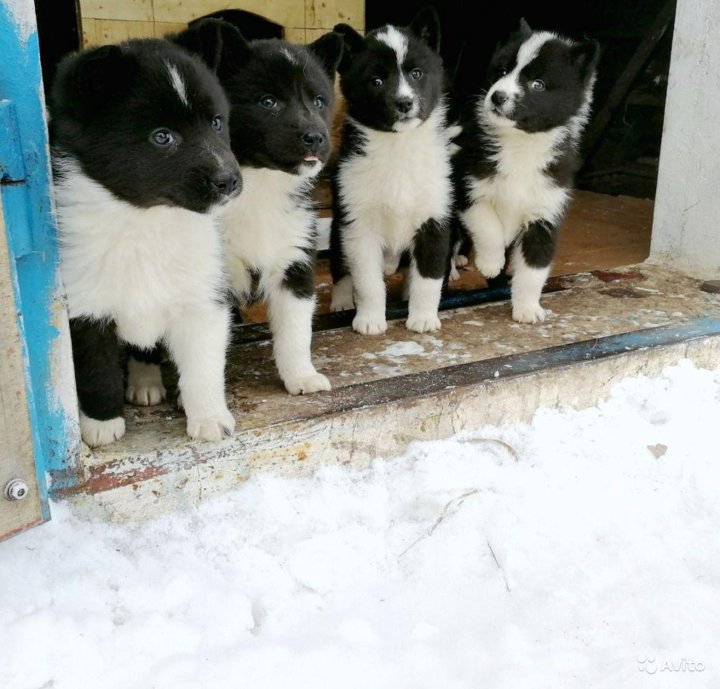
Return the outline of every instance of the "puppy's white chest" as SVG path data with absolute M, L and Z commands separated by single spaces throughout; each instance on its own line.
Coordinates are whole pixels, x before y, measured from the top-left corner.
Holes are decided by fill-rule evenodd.
M 209 216 L 171 207 L 138 208 L 119 200 L 98 184 L 79 173 L 67 176 L 57 186 L 57 197 L 62 277 L 67 294 L 70 317 L 88 316 L 115 320 L 120 338 L 141 346 L 152 346 L 164 333 L 171 319 L 213 300 L 222 288 L 223 278 L 219 235 L 216 222 Z
M 406 244 L 423 223 L 432 218 L 441 219 L 447 216 L 452 198 L 450 182 L 450 164 L 447 143 L 439 124 L 431 118 L 415 130 L 399 133 L 365 131 L 367 139 L 363 154 L 344 162 L 339 174 L 342 200 L 348 214 L 348 220 L 363 224 L 359 231 L 380 232 L 391 246 Z

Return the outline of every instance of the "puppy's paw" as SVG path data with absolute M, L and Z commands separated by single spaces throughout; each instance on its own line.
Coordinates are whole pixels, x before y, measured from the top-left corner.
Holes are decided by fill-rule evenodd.
M 162 382 L 160 365 L 148 364 L 130 358 L 128 365 L 128 383 L 125 396 L 127 402 L 140 406 L 152 406 L 160 403 L 166 399 L 166 390 Z
M 475 262 L 478 269 L 486 278 L 493 278 L 498 276 L 504 267 L 506 262 L 504 252 L 490 255 L 477 256 Z
M 380 335 L 387 331 L 387 322 L 385 318 L 380 316 L 376 316 L 356 315 L 353 321 L 352 326 L 354 331 L 364 335 Z
M 166 390 L 162 383 L 160 385 L 138 386 L 128 385 L 126 392 L 126 401 L 137 406 L 151 406 L 158 405 L 166 399 Z
M 540 306 L 539 302 L 530 302 L 528 303 L 523 303 L 513 304 L 512 311 L 512 316 L 514 320 L 521 323 L 531 324 L 542 323 L 545 319 L 548 313 Z
M 454 257 L 454 263 L 456 267 L 460 268 L 468 266 L 469 261 L 468 257 L 464 255 L 460 254 L 456 254 Z
M 353 310 L 355 307 L 352 282 L 350 277 L 346 276 L 333 286 L 332 290 L 330 310 L 334 312 L 348 310 Z
M 288 378 L 283 381 L 287 392 L 291 395 L 301 395 L 308 394 L 320 391 L 327 391 L 331 390 L 331 384 L 327 377 L 322 374 L 315 372 L 314 374 L 303 376 Z
M 437 314 L 438 313 L 423 313 L 419 314 L 410 314 L 406 322 L 407 329 L 417 333 L 434 332 L 441 329 L 441 322 Z
M 451 282 L 455 282 L 460 280 L 460 275 L 454 263 L 451 262 L 451 264 L 449 276 L 449 281 Z
M 393 255 L 391 256 L 386 256 L 383 261 L 383 271 L 385 276 L 389 276 L 393 275 L 398 271 L 399 265 L 400 260 L 398 256 Z
M 80 427 L 82 440 L 90 447 L 96 447 L 109 444 L 123 437 L 126 429 L 124 417 L 118 417 L 102 421 L 91 418 L 80 412 Z
M 210 414 L 203 418 L 187 418 L 187 433 L 190 438 L 199 440 L 210 441 L 218 441 L 232 436 L 235 428 L 235 420 L 228 410 L 224 409 L 214 414 Z

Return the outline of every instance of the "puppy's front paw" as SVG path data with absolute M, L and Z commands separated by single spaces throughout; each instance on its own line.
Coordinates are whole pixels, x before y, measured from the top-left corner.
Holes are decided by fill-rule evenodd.
M 159 385 L 137 386 L 129 384 L 126 390 L 126 401 L 137 406 L 152 406 L 162 403 L 166 398 L 166 388 L 160 383 Z
M 334 312 L 346 310 L 352 310 L 355 308 L 352 282 L 350 277 L 346 276 L 333 286 L 332 290 L 330 310 Z
M 449 276 L 449 281 L 451 282 L 455 282 L 460 280 L 460 275 L 454 263 L 451 263 L 450 271 Z
M 383 334 L 387 329 L 387 322 L 385 318 L 380 316 L 375 317 L 362 315 L 356 315 L 353 321 L 352 326 L 353 330 L 364 335 L 376 335 Z
M 437 314 L 438 313 L 428 313 L 424 314 L 410 314 L 406 322 L 407 329 L 417 333 L 434 332 L 441 329 L 441 322 Z
M 504 252 L 501 253 L 493 254 L 492 255 L 486 254 L 482 256 L 477 255 L 475 262 L 478 269 L 486 278 L 493 278 L 498 276 L 504 267 L 506 262 Z
M 80 427 L 82 440 L 90 447 L 96 447 L 108 444 L 120 439 L 126 433 L 125 421 L 123 417 L 118 417 L 111 419 L 102 421 L 91 418 L 80 412 Z
M 532 302 L 526 303 L 513 304 L 512 316 L 514 320 L 521 323 L 534 324 L 543 322 L 546 318 L 547 312 L 540 306 L 539 302 Z
M 154 364 L 149 364 L 130 358 L 128 365 L 128 382 L 125 397 L 129 403 L 140 406 L 151 406 L 159 404 L 166 399 L 166 390 L 162 382 L 160 365 Z
M 327 391 L 331 390 L 331 384 L 327 377 L 322 374 L 315 372 L 314 374 L 284 379 L 284 384 L 289 395 L 301 395 L 308 394 L 320 391 Z
M 464 255 L 460 254 L 456 254 L 454 257 L 454 263 L 456 267 L 460 268 L 468 266 L 469 261 L 468 257 Z
M 235 428 L 235 421 L 233 417 L 227 409 L 225 409 L 215 414 L 211 414 L 203 418 L 187 418 L 187 433 L 190 438 L 199 440 L 212 441 L 218 441 L 232 436 Z

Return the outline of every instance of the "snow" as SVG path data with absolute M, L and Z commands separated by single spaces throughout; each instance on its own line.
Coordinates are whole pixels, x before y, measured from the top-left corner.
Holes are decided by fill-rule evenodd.
M 463 689 L 720 687 L 720 469 L 717 425 L 720 418 L 720 371 L 699 370 L 685 360 L 656 379 L 628 379 L 611 390 L 607 401 L 585 411 L 539 409 L 531 424 L 479 429 L 450 440 L 414 444 L 404 457 L 376 462 L 367 471 L 328 466 L 311 477 L 290 479 L 259 472 L 232 494 L 209 501 L 196 510 L 142 524 L 118 525 L 78 519 L 64 504 L 53 505 L 53 522 L 0 545 L 0 686 L 4 689 L 319 689 Z

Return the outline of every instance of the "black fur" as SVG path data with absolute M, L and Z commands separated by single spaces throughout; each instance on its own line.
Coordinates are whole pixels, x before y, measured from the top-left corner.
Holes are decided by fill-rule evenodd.
M 194 24 L 173 40 L 197 53 L 216 70 L 231 103 L 231 128 L 232 148 L 241 166 L 276 169 L 295 174 L 301 168 L 307 155 L 317 155 L 324 164 L 330 156 L 329 130 L 334 99 L 332 80 L 342 49 L 341 37 L 333 33 L 327 34 L 305 48 L 275 39 L 266 39 L 248 42 L 234 26 L 221 20 L 207 19 Z M 285 57 L 282 51 L 290 53 L 294 59 L 293 63 Z
M 533 268 L 544 268 L 550 265 L 554 257 L 558 236 L 557 227 L 547 221 L 539 221 L 530 223 L 520 239 L 522 253 L 525 260 L 528 265 Z
M 229 148 L 228 104 L 220 86 L 204 65 L 181 49 L 164 40 L 138 40 L 74 53 L 63 60 L 58 67 L 50 101 L 52 143 L 57 152 L 69 154 L 80 162 L 84 172 L 122 199 L 136 206 L 173 205 L 204 213 L 228 191 L 217 186 L 224 181 L 239 192 L 239 170 Z M 176 66 L 185 84 L 190 107 L 185 107 L 167 86 L 167 58 Z M 157 129 L 166 129 L 174 135 L 176 142 L 163 148 L 152 143 L 151 136 Z M 213 129 L 213 119 L 221 128 Z
M 424 223 L 415 236 L 414 241 L 413 253 L 420 275 L 425 278 L 441 279 L 445 277 L 447 272 L 449 256 L 449 247 L 448 242 L 449 230 L 447 221 L 431 219 Z
M 393 125 L 400 120 L 396 95 L 400 78 L 397 66 L 397 57 L 392 48 L 376 38 L 384 27 L 369 33 L 365 38 L 347 24 L 337 24 L 333 30 L 344 36 L 345 48 L 338 69 L 341 76 L 341 87 L 348 104 L 348 114 L 361 123 L 376 130 L 393 131 Z M 429 9 L 418 14 L 409 27 L 396 27 L 398 31 L 410 38 L 404 66 L 421 71 L 421 76 L 415 80 L 411 75 L 407 82 L 420 99 L 419 119 L 424 120 L 429 116 L 445 93 L 447 85 L 442 60 L 439 54 L 440 34 L 439 22 L 435 10 Z M 380 79 L 379 86 L 373 83 L 374 79 Z
M 124 377 L 120 359 L 120 344 L 114 324 L 92 319 L 76 318 L 69 321 L 78 396 L 80 409 L 89 417 L 101 421 L 105 421 L 123 416 L 124 398 Z

